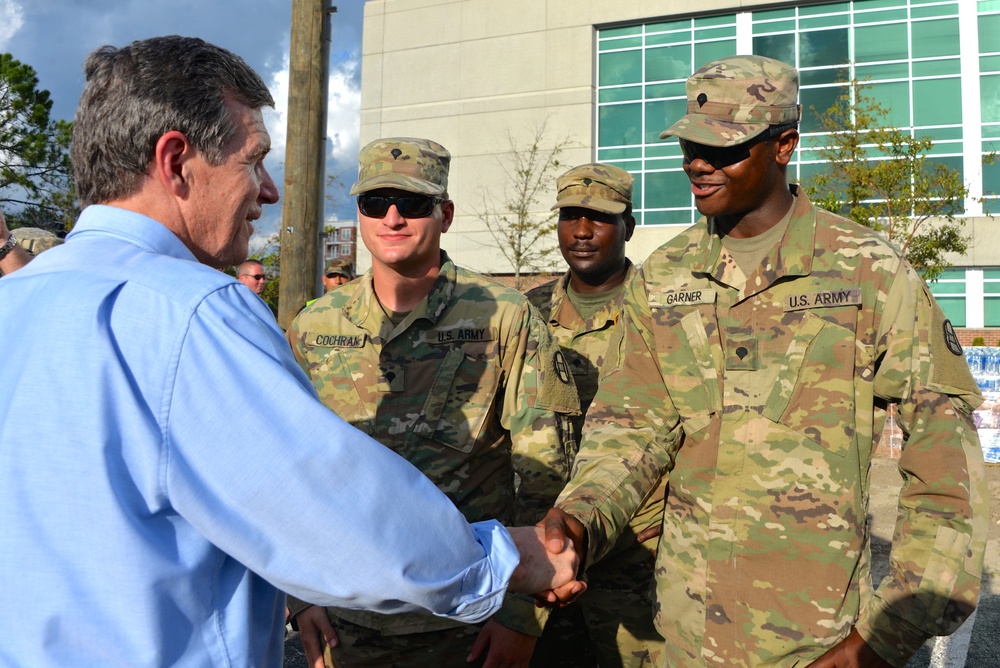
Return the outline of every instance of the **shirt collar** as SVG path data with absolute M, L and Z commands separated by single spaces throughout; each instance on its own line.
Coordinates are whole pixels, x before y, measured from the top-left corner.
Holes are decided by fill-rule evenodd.
M 198 262 L 193 254 L 175 234 L 164 225 L 152 218 L 136 212 L 113 206 L 93 204 L 86 207 L 80 215 L 73 229 L 66 237 L 68 244 L 76 237 L 83 238 L 91 234 L 115 237 L 149 252 L 170 256 L 180 259 Z

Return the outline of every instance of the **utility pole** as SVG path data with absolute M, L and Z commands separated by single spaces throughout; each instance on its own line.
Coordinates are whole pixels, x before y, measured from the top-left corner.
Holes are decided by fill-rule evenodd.
M 313 298 L 319 270 L 319 237 L 324 217 L 324 198 L 328 80 L 332 14 L 338 10 L 326 0 L 292 0 L 291 39 L 287 138 L 285 164 L 283 218 L 280 233 L 280 274 L 278 324 L 285 329 L 307 300 Z

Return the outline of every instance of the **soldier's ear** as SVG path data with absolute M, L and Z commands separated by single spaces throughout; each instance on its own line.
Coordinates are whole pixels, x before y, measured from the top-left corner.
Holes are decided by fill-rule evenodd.
M 450 199 L 440 204 L 442 215 L 442 233 L 447 232 L 454 218 L 454 203 Z
M 625 240 L 628 241 L 630 240 L 634 232 L 636 222 L 635 217 L 631 214 L 630 214 L 624 218 L 625 226 Z
M 781 133 L 775 140 L 775 160 L 780 166 L 784 167 L 790 164 L 793 155 L 799 141 L 799 135 L 798 130 L 794 128 L 790 128 Z

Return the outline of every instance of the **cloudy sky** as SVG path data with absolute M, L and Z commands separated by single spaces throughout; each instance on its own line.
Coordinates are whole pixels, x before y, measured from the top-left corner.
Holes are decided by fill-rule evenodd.
M 71 120 L 84 82 L 81 65 L 89 52 L 103 44 L 122 45 L 138 39 L 167 34 L 193 35 L 224 47 L 243 57 L 267 82 L 276 101 L 276 110 L 265 115 L 273 146 L 266 165 L 281 189 L 283 185 L 283 163 L 285 145 L 291 0 L 0 0 L 0 50 L 35 68 L 41 88 L 51 92 L 53 118 Z M 361 27 L 364 0 L 334 0 L 339 12 L 334 14 L 327 133 L 329 139 L 328 174 L 339 175 L 348 186 L 355 179 L 359 128 Z M 266 208 L 253 245 L 260 244 L 263 236 L 276 231 L 281 219 L 280 204 Z M 338 205 L 328 205 L 327 217 L 353 218 L 353 206 L 342 193 Z

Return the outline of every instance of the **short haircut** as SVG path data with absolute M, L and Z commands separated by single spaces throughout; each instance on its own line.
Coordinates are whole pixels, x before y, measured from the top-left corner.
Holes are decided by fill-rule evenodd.
M 237 266 L 236 273 L 238 277 L 242 275 L 253 266 L 260 266 L 263 270 L 264 266 L 263 263 L 258 260 L 251 259 L 244 262 Z
M 261 77 L 235 54 L 197 38 L 166 36 L 137 41 L 125 47 L 102 46 L 89 55 L 84 66 L 87 81 L 75 117 L 71 152 L 78 195 L 82 206 L 125 198 L 137 190 L 154 156 L 156 143 L 163 133 L 181 131 L 210 164 L 220 164 L 225 147 L 237 130 L 226 107 L 227 97 L 254 109 L 274 105 L 273 99 Z

